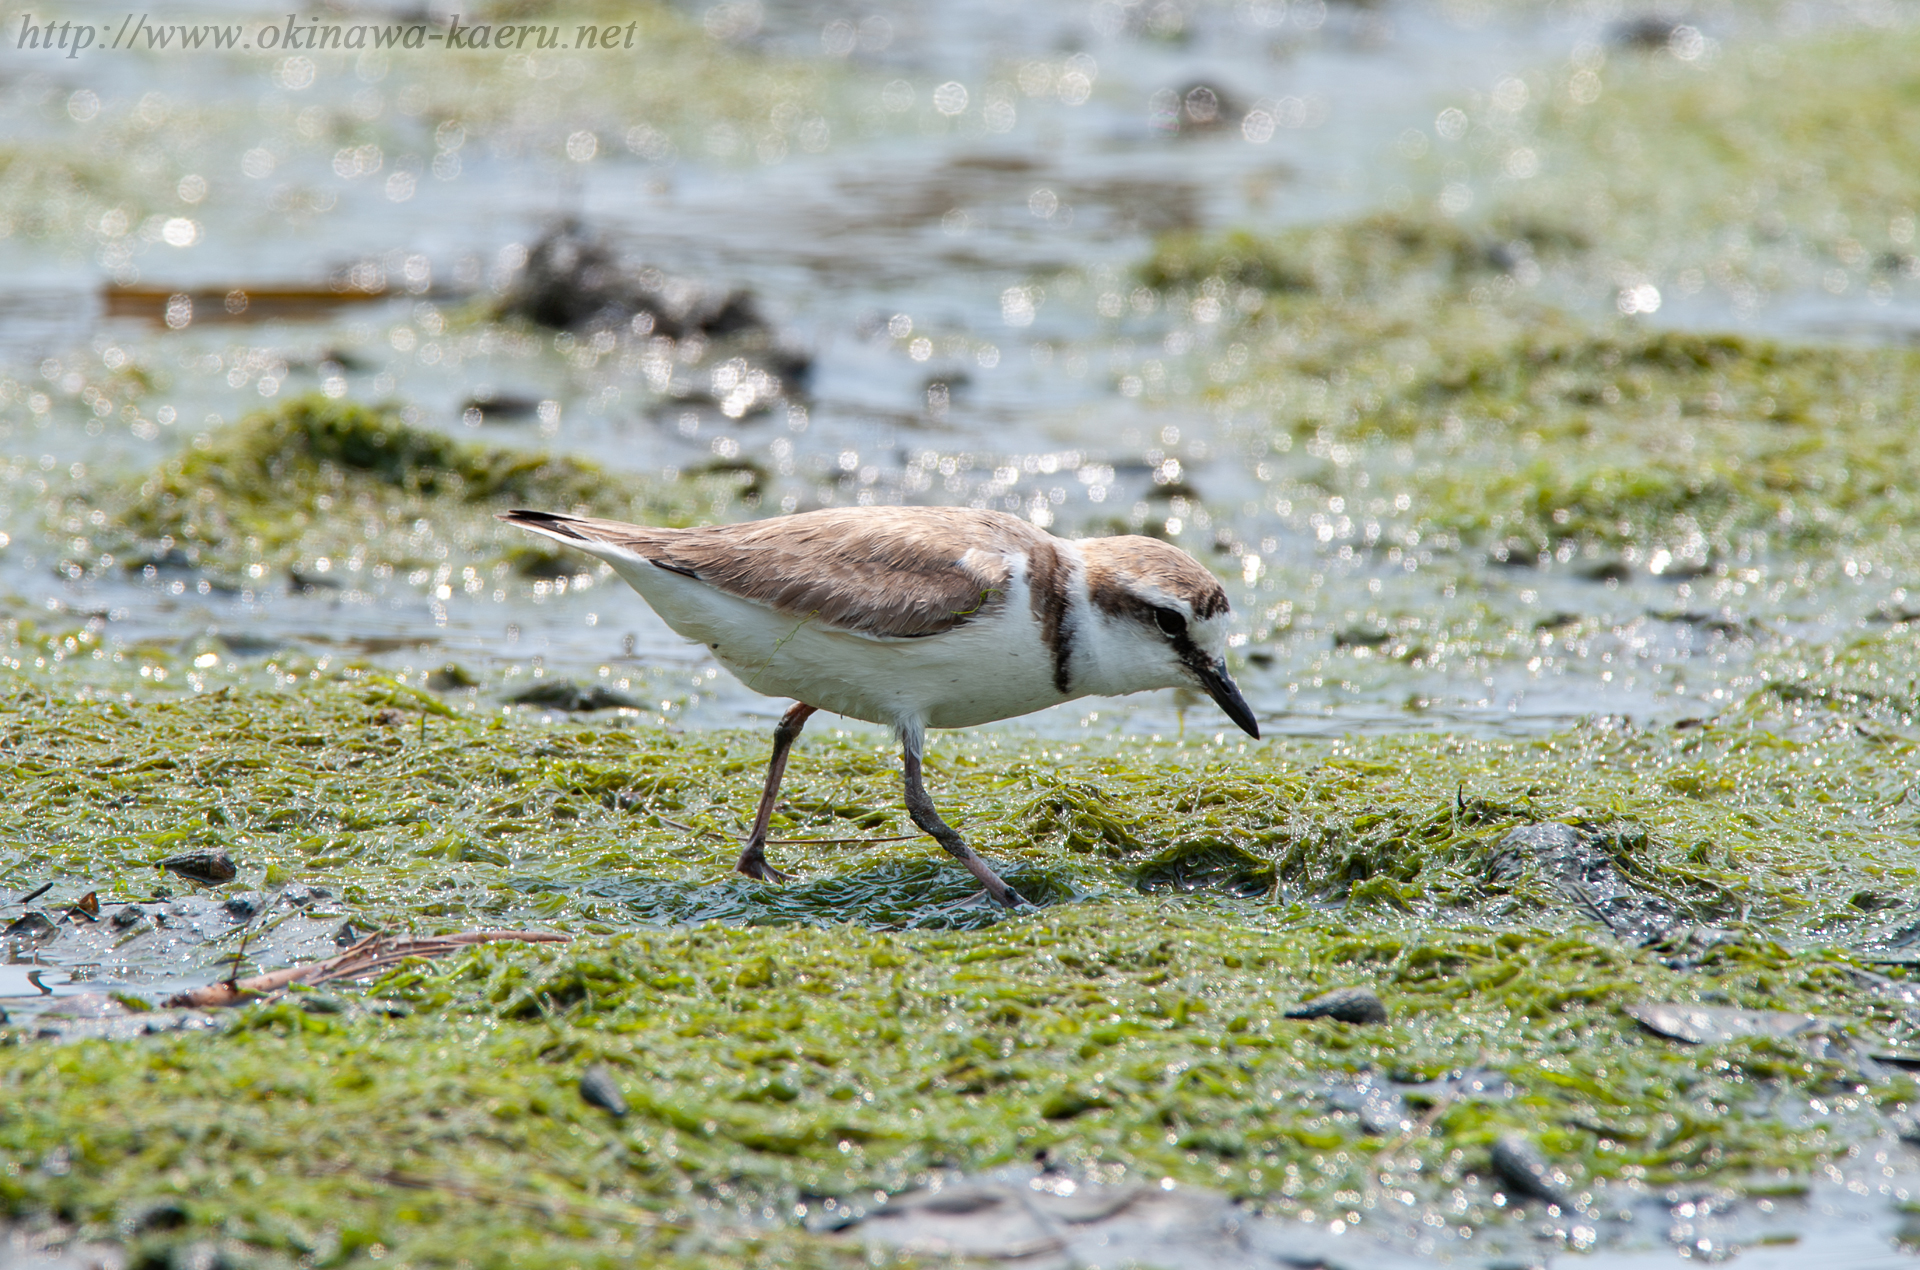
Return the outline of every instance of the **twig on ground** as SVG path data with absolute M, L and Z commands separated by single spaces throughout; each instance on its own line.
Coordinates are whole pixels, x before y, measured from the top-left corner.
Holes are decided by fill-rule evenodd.
M 538 943 L 570 943 L 571 936 L 547 932 L 492 930 L 423 937 L 397 936 L 384 933 L 371 934 L 331 959 L 287 968 L 242 980 L 229 980 L 169 997 L 166 1006 L 202 1008 L 237 1005 L 300 983 L 314 986 L 338 980 L 361 977 L 413 957 L 439 957 L 476 944 L 506 941 Z

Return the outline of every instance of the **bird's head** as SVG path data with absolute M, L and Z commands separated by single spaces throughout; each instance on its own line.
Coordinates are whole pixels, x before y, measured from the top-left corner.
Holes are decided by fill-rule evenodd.
M 1080 541 L 1092 611 L 1090 690 L 1112 695 L 1163 687 L 1192 686 L 1206 692 L 1241 729 L 1257 738 L 1260 732 L 1252 710 L 1229 675 L 1225 663 L 1230 607 L 1225 591 L 1214 576 L 1184 551 L 1158 540 L 1141 536 L 1121 536 Z

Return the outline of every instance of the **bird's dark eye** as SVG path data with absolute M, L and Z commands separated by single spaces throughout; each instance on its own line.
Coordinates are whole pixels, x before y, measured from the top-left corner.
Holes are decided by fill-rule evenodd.
M 1179 638 L 1187 633 L 1187 620 L 1177 611 L 1163 607 L 1157 607 L 1153 610 L 1156 623 L 1161 631 L 1170 638 Z

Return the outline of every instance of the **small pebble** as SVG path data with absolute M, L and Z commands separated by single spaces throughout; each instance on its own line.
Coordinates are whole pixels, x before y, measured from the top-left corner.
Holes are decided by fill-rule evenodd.
M 1516 1134 L 1504 1136 L 1495 1142 L 1491 1151 L 1491 1162 L 1494 1170 L 1515 1196 L 1540 1200 L 1566 1208 L 1569 1204 L 1559 1186 L 1563 1179 L 1551 1168 L 1538 1149 L 1529 1139 Z
M 180 1229 L 187 1225 L 190 1215 L 184 1205 L 174 1201 L 161 1201 L 147 1208 L 133 1219 L 133 1227 L 136 1232 L 144 1233 Z
M 613 1076 L 604 1066 L 595 1065 L 586 1069 L 580 1078 L 579 1089 L 581 1096 L 588 1104 L 604 1109 L 617 1118 L 628 1114 L 628 1106 Z
M 1389 1017 L 1387 1010 L 1377 995 L 1369 989 L 1358 987 L 1336 989 L 1309 1000 L 1287 1012 L 1285 1017 L 1296 1019 L 1331 1018 L 1337 1021 L 1355 1024 L 1386 1023 Z
M 592 712 L 612 708 L 632 708 L 638 704 L 633 699 L 596 684 L 584 688 L 569 680 L 554 680 L 536 686 L 509 698 L 511 703 L 544 706 L 570 712 Z
M 138 924 L 145 916 L 144 910 L 140 906 L 133 904 L 128 904 L 115 912 L 109 919 L 110 926 L 117 930 L 125 930 Z
M 210 884 L 224 883 L 233 879 L 237 874 L 237 866 L 226 851 L 196 851 L 169 857 L 158 862 L 157 866 L 194 881 Z

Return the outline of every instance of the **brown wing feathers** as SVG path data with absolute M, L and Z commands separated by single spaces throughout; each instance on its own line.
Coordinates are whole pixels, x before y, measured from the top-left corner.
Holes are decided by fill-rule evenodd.
M 728 593 L 831 626 L 875 636 L 923 637 L 949 630 L 1002 604 L 1010 570 L 1001 553 L 1006 549 L 1027 550 L 1033 562 L 1058 560 L 1044 534 L 1028 529 L 1040 545 L 1012 541 L 1007 520 L 1017 529 L 1028 528 L 1016 520 L 963 509 L 919 509 L 896 517 L 875 509 L 829 509 L 765 521 L 681 530 L 655 529 L 612 521 L 519 511 L 504 514 L 501 519 L 581 542 L 599 541 L 630 550 L 660 567 L 686 574 Z

